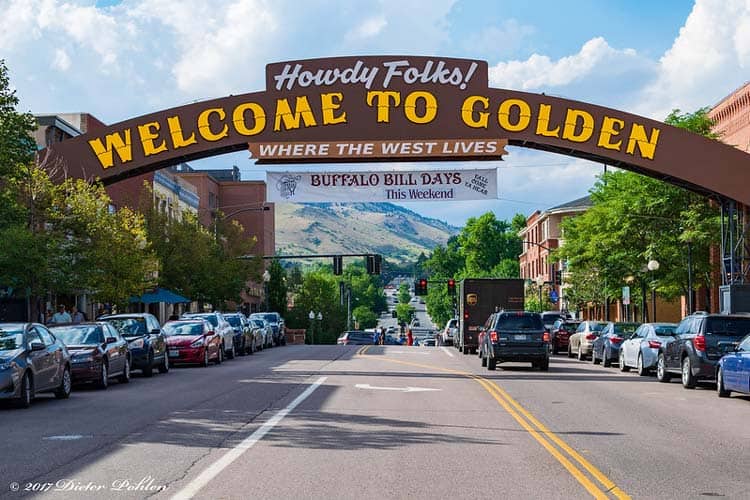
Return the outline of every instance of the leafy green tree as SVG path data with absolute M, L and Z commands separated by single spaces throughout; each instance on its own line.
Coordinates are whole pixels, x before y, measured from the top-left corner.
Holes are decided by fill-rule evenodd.
M 406 323 L 410 322 L 415 313 L 415 308 L 407 303 L 398 303 L 395 308 L 397 315 L 397 319 L 399 324 Z
M 410 301 L 412 296 L 409 290 L 409 286 L 405 283 L 401 283 L 398 290 L 398 299 L 399 303 L 404 304 L 408 304 Z
M 355 308 L 352 312 L 352 314 L 356 319 L 360 329 L 368 328 L 372 328 L 377 325 L 378 317 L 371 309 L 364 305 L 360 305 Z
M 493 276 L 495 271 L 501 269 L 497 266 L 505 260 L 514 260 L 517 267 L 517 258 L 522 249 L 521 241 L 517 234 L 513 232 L 511 224 L 506 221 L 499 221 L 492 212 L 488 212 L 477 218 L 468 219 L 466 225 L 457 238 L 465 258 L 465 275 L 473 277 L 488 277 Z M 518 276 L 517 269 L 514 276 Z M 498 277 L 511 277 L 509 276 L 494 276 Z
M 335 343 L 337 338 L 346 328 L 346 309 L 340 306 L 338 298 L 338 284 L 337 277 L 330 273 L 319 269 L 306 273 L 301 287 L 295 297 L 295 306 L 288 316 L 287 323 L 291 328 L 310 328 L 311 324 L 308 315 L 310 311 L 321 313 L 323 320 L 319 323 L 312 323 L 313 328 L 315 328 L 315 343 L 331 344 Z
M 273 259 L 268 267 L 270 278 L 268 285 L 269 297 L 269 306 L 271 311 L 276 311 L 283 315 L 287 309 L 287 293 L 286 272 L 277 259 Z
M 0 179 L 6 179 L 19 175 L 19 169 L 31 163 L 37 150 L 32 134 L 37 127 L 35 119 L 31 113 L 18 113 L 17 108 L 19 101 L 14 90 L 11 89 L 7 66 L 4 60 L 0 58 Z

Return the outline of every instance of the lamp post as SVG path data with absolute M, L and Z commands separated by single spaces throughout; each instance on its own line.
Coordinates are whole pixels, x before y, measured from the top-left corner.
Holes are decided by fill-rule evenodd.
M 310 321 L 310 344 L 314 344 L 314 332 L 313 328 L 314 328 L 315 313 L 311 310 L 310 311 L 308 317 Z
M 321 312 L 318 312 L 317 317 L 318 322 L 319 326 L 319 331 L 320 329 L 322 333 L 322 322 L 323 316 Z M 313 344 L 314 342 L 314 337 L 313 339 Z
M 657 310 L 656 301 L 656 288 L 655 283 L 653 277 L 653 273 L 659 269 L 660 265 L 658 261 L 654 259 L 650 259 L 647 264 L 647 268 L 652 274 L 652 307 L 653 311 L 652 318 L 652 322 L 656 322 L 656 308 Z
M 264 284 L 265 306 L 266 313 L 269 309 L 269 284 L 271 277 L 270 272 L 266 269 L 263 273 L 262 277 Z
M 541 313 L 543 311 L 542 300 L 543 300 L 542 295 L 542 289 L 545 281 L 543 277 L 541 275 L 536 278 L 536 283 L 538 287 L 539 303 L 539 309 Z

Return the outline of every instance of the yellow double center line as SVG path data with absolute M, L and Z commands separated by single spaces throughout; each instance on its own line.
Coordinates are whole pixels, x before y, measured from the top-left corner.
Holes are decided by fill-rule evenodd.
M 478 383 L 536 440 L 596 499 L 609 499 L 611 494 L 618 499 L 630 499 L 630 497 L 596 467 L 588 461 L 517 402 L 504 390 L 495 383 L 480 376 L 465 372 L 434 366 L 398 360 L 383 357 L 377 359 L 394 363 L 446 372 L 464 376 L 474 380 Z M 358 349 L 357 355 L 364 355 L 370 346 Z M 587 471 L 591 478 L 585 474 L 583 470 Z

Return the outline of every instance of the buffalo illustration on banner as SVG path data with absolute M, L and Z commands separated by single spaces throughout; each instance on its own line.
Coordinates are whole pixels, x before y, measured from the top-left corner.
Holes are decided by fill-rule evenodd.
M 266 181 L 267 187 L 267 201 L 272 202 L 408 202 L 487 200 L 497 198 L 497 169 L 455 169 L 457 170 L 383 171 L 322 172 L 268 172 Z

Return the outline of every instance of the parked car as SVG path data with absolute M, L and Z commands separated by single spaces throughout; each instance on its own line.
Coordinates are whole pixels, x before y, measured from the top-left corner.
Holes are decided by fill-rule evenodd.
M 734 352 L 724 355 L 719 361 L 719 366 L 717 372 L 717 390 L 719 397 L 729 397 L 732 392 L 738 392 L 746 394 L 750 394 L 750 334 L 740 342 Z
M 154 368 L 158 368 L 160 373 L 167 373 L 169 369 L 169 360 L 167 354 L 165 337 L 161 331 L 161 326 L 155 316 L 147 313 L 126 313 L 122 314 L 100 316 L 97 320 L 105 321 L 113 325 L 125 339 L 128 343 L 131 355 L 131 369 L 141 370 L 143 375 L 147 377 L 152 376 Z
M 723 355 L 734 352 L 741 339 L 750 333 L 750 316 L 744 315 L 709 314 L 704 312 L 698 312 L 684 318 L 677 327 L 675 340 L 661 349 L 657 361 L 657 379 L 662 382 L 668 382 L 673 374 L 681 375 L 682 385 L 686 388 L 694 388 L 700 380 L 715 380 L 718 369 L 718 362 Z
M 37 393 L 53 392 L 57 399 L 69 398 L 72 386 L 71 364 L 70 355 L 64 344 L 59 340 L 43 325 L 35 323 L 0 323 L 0 399 L 12 399 L 19 407 L 28 408 Z
M 437 345 L 437 343 L 436 338 L 432 337 L 426 337 L 422 339 L 421 338 L 419 345 L 427 347 L 433 347 Z
M 520 311 L 505 311 L 492 314 L 481 329 L 484 333 L 483 342 L 479 347 L 481 354 L 482 366 L 486 366 L 488 370 L 495 370 L 498 363 L 509 362 L 531 362 L 532 366 L 546 372 L 549 368 L 549 334 L 545 329 L 539 313 Z
M 165 324 L 163 329 L 166 336 L 169 350 L 169 355 L 173 363 L 198 364 L 206 368 L 212 360 L 218 365 L 222 363 L 224 356 L 224 351 L 221 336 L 216 333 L 213 326 L 208 320 L 201 318 L 188 319 L 171 321 Z
M 569 337 L 568 350 L 568 357 L 572 358 L 577 355 L 578 360 L 582 361 L 588 358 L 592 350 L 592 346 L 594 341 L 600 334 L 606 324 L 605 322 L 593 321 L 582 321 L 579 325 L 574 334 Z
M 181 316 L 181 319 L 206 319 L 211 324 L 216 335 L 221 338 L 223 354 L 227 359 L 233 359 L 236 353 L 234 340 L 235 332 L 231 325 L 226 321 L 221 313 L 217 312 L 212 312 L 208 313 L 186 313 Z
M 550 332 L 550 347 L 553 354 L 557 354 L 561 351 L 567 351 L 570 336 L 576 331 L 581 322 L 580 320 L 560 318 L 554 322 Z
M 131 356 L 128 344 L 115 327 L 103 321 L 85 323 L 56 326 L 49 328 L 55 336 L 65 344 L 71 356 L 72 377 L 73 383 L 94 383 L 99 389 L 105 389 L 109 386 L 109 378 L 116 377 L 121 384 L 130 382 Z
M 659 350 L 675 338 L 676 323 L 644 323 L 627 339 L 622 342 L 619 361 L 621 371 L 628 371 L 631 367 L 637 369 L 639 375 L 646 376 L 656 367 Z
M 353 331 L 345 331 L 337 340 L 337 345 L 373 345 L 375 344 L 372 332 L 360 331 L 357 330 Z
M 250 318 L 256 317 L 267 321 L 271 326 L 273 333 L 273 345 L 286 345 L 285 328 L 285 322 L 278 312 L 265 312 L 263 313 L 255 313 L 251 314 Z
M 550 332 L 554 324 L 557 320 L 570 318 L 570 314 L 566 312 L 560 311 L 545 311 L 541 313 L 542 321 L 544 325 L 548 332 Z
M 610 367 L 612 363 L 619 361 L 620 347 L 624 339 L 630 337 L 640 325 L 639 323 L 615 322 L 608 322 L 602 330 L 600 335 L 593 341 L 591 355 L 593 364 L 599 364 L 601 361 L 604 367 Z
M 242 356 L 246 354 L 253 354 L 255 351 L 255 345 L 252 328 L 244 314 L 237 312 L 239 313 L 225 313 L 223 315 L 226 320 L 232 327 L 235 333 L 234 338 L 234 346 L 236 353 Z
M 458 328 L 459 322 L 458 318 L 453 318 L 447 321 L 445 328 L 441 332 L 441 345 L 453 345 L 453 340 Z
M 273 336 L 271 327 L 264 319 L 250 317 L 249 321 L 253 328 L 255 343 L 256 341 L 256 350 L 263 350 L 268 345 L 272 344 L 273 340 Z

